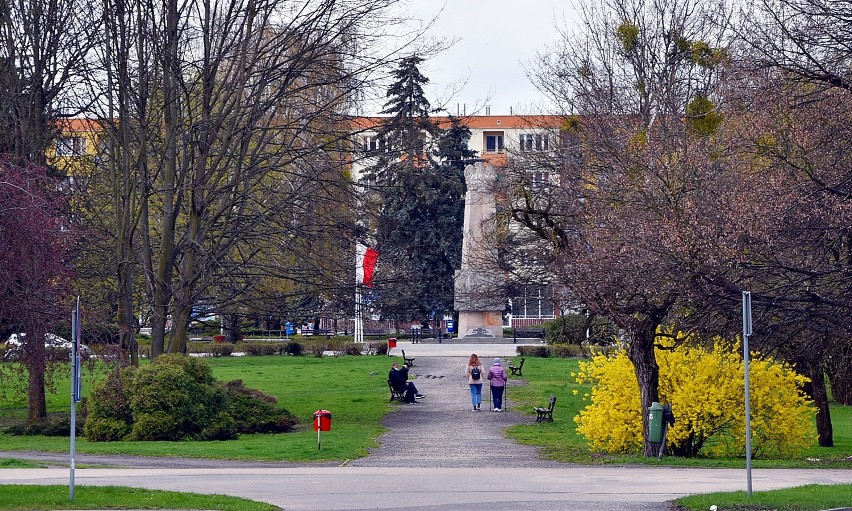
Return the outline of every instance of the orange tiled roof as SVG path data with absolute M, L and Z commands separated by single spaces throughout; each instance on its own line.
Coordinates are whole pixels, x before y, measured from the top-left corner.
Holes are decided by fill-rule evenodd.
M 472 129 L 512 129 L 535 128 L 555 128 L 561 126 L 564 121 L 563 117 L 555 115 L 493 115 L 489 116 L 470 116 L 460 117 L 466 126 Z M 355 130 L 368 130 L 377 128 L 381 123 L 390 117 L 368 116 L 354 117 L 350 121 Z M 440 125 L 449 123 L 449 117 L 445 116 L 430 117 Z

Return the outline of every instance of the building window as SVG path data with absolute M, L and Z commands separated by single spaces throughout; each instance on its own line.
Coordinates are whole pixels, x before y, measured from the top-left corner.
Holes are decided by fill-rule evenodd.
M 535 171 L 531 173 L 532 177 L 532 183 L 534 187 L 544 187 L 550 184 L 549 172 Z
M 541 151 L 547 151 L 549 148 L 549 138 L 547 134 L 522 134 L 520 137 L 520 150 L 524 152 Z
M 511 299 L 512 307 L 512 315 L 513 319 L 522 319 L 537 318 L 550 319 L 554 318 L 554 303 L 553 290 L 552 286 L 546 285 L 544 286 L 526 286 L 522 289 L 520 294 Z
M 363 150 L 368 153 L 387 152 L 387 145 L 385 139 L 381 137 L 375 136 L 364 136 L 363 139 Z
M 59 156 L 81 156 L 86 154 L 86 139 L 83 137 L 60 137 L 56 143 L 56 154 Z
M 504 151 L 503 133 L 502 132 L 495 132 L 491 133 L 485 133 L 485 153 L 499 153 Z

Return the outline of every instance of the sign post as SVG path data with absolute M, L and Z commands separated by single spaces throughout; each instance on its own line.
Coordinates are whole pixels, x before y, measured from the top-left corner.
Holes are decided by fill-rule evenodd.
M 743 305 L 743 348 L 744 370 L 744 390 L 745 412 L 746 463 L 747 477 L 747 493 L 750 498 L 752 495 L 752 457 L 751 446 L 750 401 L 749 338 L 752 334 L 751 296 L 749 291 L 742 291 Z
M 71 401 L 70 424 L 70 467 L 69 498 L 72 503 L 75 497 L 75 480 L 76 428 L 76 404 L 81 400 L 81 359 L 80 355 L 81 333 L 80 300 L 78 295 L 75 308 L 72 312 L 71 324 L 72 328 L 71 373 Z

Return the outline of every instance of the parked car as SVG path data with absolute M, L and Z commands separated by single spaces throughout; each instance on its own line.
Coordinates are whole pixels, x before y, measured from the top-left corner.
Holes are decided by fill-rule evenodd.
M 73 342 L 51 333 L 47 333 L 44 338 L 45 340 L 45 347 L 51 356 L 56 356 L 57 360 L 63 357 L 67 359 L 73 346 Z M 7 360 L 18 360 L 22 346 L 22 341 L 26 334 L 24 333 L 14 333 L 5 342 L 6 349 L 3 356 Z M 85 345 L 80 344 L 80 354 L 83 358 L 87 358 L 90 352 L 89 348 Z

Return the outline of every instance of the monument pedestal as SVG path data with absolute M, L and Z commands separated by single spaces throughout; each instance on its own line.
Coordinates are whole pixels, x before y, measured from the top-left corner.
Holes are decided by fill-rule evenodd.
M 502 311 L 459 311 L 459 338 L 488 338 L 503 339 L 503 330 Z
M 465 176 L 467 187 L 465 201 L 461 267 L 455 272 L 454 289 L 454 308 L 459 314 L 459 338 L 503 339 L 502 314 L 506 303 L 503 277 L 498 262 L 498 253 L 484 232 L 483 225 L 491 221 L 496 214 L 496 202 L 492 187 L 496 174 L 493 168 L 487 167 L 481 162 L 465 167 Z

